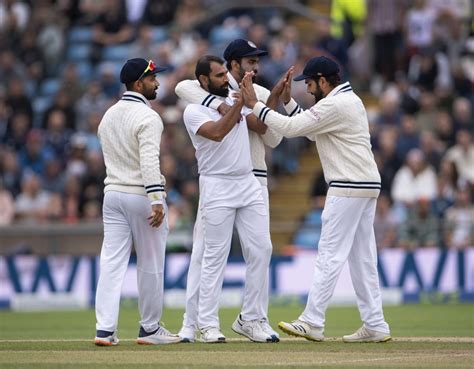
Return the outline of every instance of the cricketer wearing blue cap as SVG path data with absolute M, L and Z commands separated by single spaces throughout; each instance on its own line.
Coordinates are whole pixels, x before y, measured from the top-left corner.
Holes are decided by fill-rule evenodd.
M 293 323 L 280 322 L 279 326 L 284 332 L 314 341 L 322 341 L 324 337 L 325 313 L 344 264 L 348 260 L 353 284 L 357 297 L 360 314 L 363 324 L 354 334 L 343 336 L 343 342 L 383 342 L 391 339 L 389 327 L 384 318 L 377 269 L 377 251 L 373 227 L 377 198 L 381 189 L 380 177 L 371 148 L 366 110 L 361 100 L 353 91 L 349 82 L 340 84 L 339 69 L 337 63 L 327 57 L 317 57 L 308 61 L 302 73 L 294 80 L 305 80 L 307 91 L 315 97 L 315 104 L 309 109 L 289 117 L 277 113 L 258 101 L 253 88 L 250 74 L 244 77 L 241 88 L 245 103 L 268 126 L 287 137 L 305 136 L 316 143 L 325 178 L 329 186 L 325 205 L 322 216 L 322 228 L 314 277 L 305 310 Z M 291 103 L 284 106 L 287 112 L 294 112 L 297 106 Z M 292 72 L 287 76 L 286 89 L 291 89 Z
M 142 344 L 166 344 L 180 342 L 180 337 L 172 334 L 159 324 L 163 305 L 163 276 L 166 241 L 168 233 L 168 222 L 164 176 L 160 172 L 159 153 L 163 124 L 159 115 L 152 109 L 148 100 L 155 99 L 159 83 L 154 74 L 165 70 L 156 66 L 154 62 L 139 58 L 127 60 L 122 69 L 120 75 L 121 82 L 125 84 L 127 90 L 119 101 L 107 110 L 99 125 L 98 134 L 101 144 L 106 170 L 103 210 L 104 236 L 100 259 L 100 274 L 96 292 L 96 331 L 95 344 L 101 346 L 113 346 L 118 344 L 117 332 L 121 289 L 133 244 L 137 255 L 137 275 L 140 317 L 140 326 L 137 343 Z

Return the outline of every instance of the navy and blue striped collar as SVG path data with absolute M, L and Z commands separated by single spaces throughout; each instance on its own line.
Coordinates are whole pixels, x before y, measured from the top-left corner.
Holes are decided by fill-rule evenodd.
M 352 91 L 352 88 L 349 82 L 345 82 L 345 83 L 339 85 L 332 90 L 327 96 L 327 97 L 336 95 L 340 93 Z
M 128 101 L 143 103 L 148 106 L 151 107 L 150 103 L 149 102 L 142 94 L 132 91 L 126 91 L 123 95 L 121 100 Z

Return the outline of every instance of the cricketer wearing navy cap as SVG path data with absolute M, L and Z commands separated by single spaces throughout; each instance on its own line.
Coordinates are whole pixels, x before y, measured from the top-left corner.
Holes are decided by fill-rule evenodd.
M 267 51 L 258 48 L 253 42 L 242 39 L 236 39 L 227 46 L 224 52 L 223 56 L 227 63 L 226 67 L 230 71 L 232 71 L 232 67 L 234 62 L 234 68 L 239 68 L 239 79 L 243 78 L 246 72 L 251 70 L 254 73 L 253 78 L 253 82 L 255 82 L 256 75 L 258 74 L 259 64 L 259 56 L 269 55 Z M 244 66 L 241 65 L 245 62 Z
M 309 78 L 318 78 L 322 76 L 328 76 L 336 74 L 339 72 L 339 68 L 336 62 L 324 56 L 316 57 L 309 60 L 306 64 L 302 74 L 294 78 L 294 81 L 298 81 L 303 80 Z
M 142 58 L 134 58 L 128 60 L 123 66 L 120 73 L 120 81 L 125 84 L 137 81 L 145 77 L 150 75 L 154 75 L 158 73 L 166 70 L 167 68 L 163 67 L 159 67 L 151 60 L 147 61 Z

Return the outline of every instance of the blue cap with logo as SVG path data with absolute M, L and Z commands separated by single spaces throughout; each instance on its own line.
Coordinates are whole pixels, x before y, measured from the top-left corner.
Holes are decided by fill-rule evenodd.
M 242 39 L 236 39 L 229 44 L 225 50 L 223 56 L 226 61 L 229 61 L 238 58 L 253 56 L 263 56 L 268 54 L 267 50 L 258 49 L 256 45 L 253 42 Z
M 168 68 L 163 67 L 159 67 L 151 60 L 148 61 L 142 58 L 135 58 L 133 59 L 129 59 L 123 66 L 120 73 L 120 79 L 121 83 L 128 83 L 136 81 L 140 79 L 149 75 L 153 75 L 160 72 L 164 71 Z
M 309 60 L 306 64 L 301 75 L 297 76 L 292 80 L 297 81 L 303 80 L 309 78 L 317 78 L 323 76 L 328 76 L 333 75 L 339 72 L 339 68 L 338 64 L 334 61 L 324 56 L 316 57 Z

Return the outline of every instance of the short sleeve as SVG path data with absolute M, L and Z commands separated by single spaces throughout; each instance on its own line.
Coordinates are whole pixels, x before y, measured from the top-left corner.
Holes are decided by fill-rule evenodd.
M 199 105 L 189 105 L 188 106 L 185 110 L 183 116 L 184 122 L 186 126 L 189 131 L 196 135 L 198 130 L 203 124 L 214 120 L 208 115 L 205 111 L 201 110 Z

